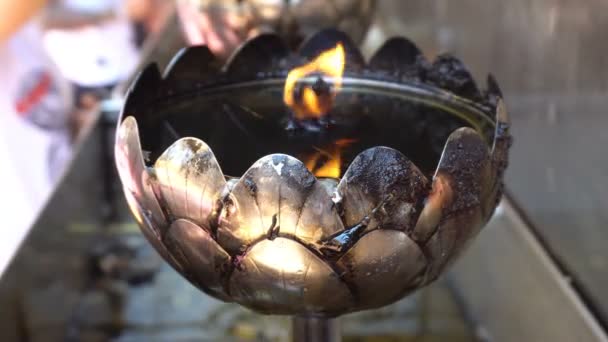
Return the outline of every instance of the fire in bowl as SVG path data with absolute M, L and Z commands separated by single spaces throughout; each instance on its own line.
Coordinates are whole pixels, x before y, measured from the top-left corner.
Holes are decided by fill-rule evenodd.
M 115 152 L 119 173 L 129 206 L 150 243 L 180 273 L 203 291 L 221 300 L 235 302 L 262 313 L 331 316 L 384 306 L 435 280 L 484 226 L 500 199 L 510 140 L 508 118 L 496 82 L 489 76 L 487 90 L 480 91 L 461 61 L 446 54 L 428 62 L 416 46 L 404 38 L 389 39 L 367 63 L 353 43 L 340 31 L 324 30 L 305 41 L 297 51 L 290 51 L 277 35 L 265 34 L 246 42 L 223 67 L 205 46 L 189 47 L 178 54 L 162 76 L 154 64 L 144 69 L 130 89 L 118 127 Z

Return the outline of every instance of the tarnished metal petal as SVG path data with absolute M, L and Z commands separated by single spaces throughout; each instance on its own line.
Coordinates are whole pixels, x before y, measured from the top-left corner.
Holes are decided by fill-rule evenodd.
M 155 100 L 161 89 L 162 78 L 158 67 L 155 63 L 151 63 L 144 68 L 138 75 L 129 88 L 125 96 L 125 101 L 121 115 L 121 119 L 127 116 L 134 116 L 139 119 L 141 114 L 146 112 L 145 107 L 151 100 Z
M 444 54 L 437 57 L 432 64 L 431 68 L 427 74 L 427 79 L 441 88 L 452 92 L 460 96 L 473 100 L 481 100 L 481 94 L 472 76 L 465 66 L 460 60 L 453 56 L 448 54 Z
M 409 231 L 413 229 L 422 209 L 423 201 L 429 190 L 429 182 L 419 169 L 400 152 L 394 149 L 386 147 L 373 147 L 359 154 L 350 165 L 339 184 L 337 190 L 340 197 L 343 210 L 343 217 L 345 226 L 349 227 L 357 224 L 367 217 L 371 220 L 368 229 L 379 227 Z
M 151 222 L 155 233 L 159 239 L 164 235 L 169 225 L 168 221 L 161 207 L 153 190 L 153 183 L 149 171 L 145 170 L 142 176 L 143 198 L 137 200 L 142 204 L 145 213 Z
M 420 244 L 424 245 L 435 232 L 443 215 L 443 211 L 450 206 L 454 198 L 454 191 L 446 178 L 443 174 L 439 174 L 434 177 L 431 193 L 426 199 L 424 207 L 419 217 L 415 227 L 410 236 L 415 241 Z
M 226 200 L 220 216 L 218 232 L 218 241 L 231 253 L 238 253 L 247 245 L 263 236 L 290 235 L 313 242 L 342 229 L 339 218 L 325 189 L 299 160 L 288 155 L 274 154 L 260 159 L 243 175 Z M 323 217 L 315 217 L 316 214 L 323 214 Z
M 176 261 L 162 242 L 158 231 L 162 230 L 158 223 L 155 223 L 151 217 L 130 192 L 125 191 L 125 195 L 128 205 L 140 228 L 140 229 L 144 236 L 155 249 L 173 268 L 179 272 L 183 272 L 185 268 Z
M 164 242 L 174 258 L 184 267 L 182 273 L 197 286 L 208 293 L 224 300 L 230 300 L 224 293 L 221 276 L 229 267 L 230 261 L 230 257 L 212 238 L 207 231 L 188 220 L 183 219 L 179 219 L 172 223 L 172 224 L 165 237 Z
M 509 157 L 508 153 L 512 143 L 512 138 L 510 134 L 510 119 L 503 101 L 500 97 L 497 101 L 496 112 L 496 127 L 491 155 L 494 180 L 494 185 L 491 191 L 484 200 L 485 205 L 484 209 L 485 221 L 489 220 L 503 193 L 503 178 L 504 172 L 507 167 L 509 161 Z
M 497 81 L 492 74 L 488 74 L 486 82 L 486 92 L 489 96 L 494 97 L 498 99 L 502 99 L 503 95 Z
M 354 284 L 359 301 L 360 308 L 365 309 L 379 307 L 390 303 L 398 299 L 408 291 L 412 289 L 412 280 L 422 272 L 426 265 L 426 260 L 418 245 L 402 232 L 394 230 L 375 230 L 365 235 L 343 256 L 339 260 L 337 264 L 350 271 L 347 280 Z
M 481 211 L 480 207 L 472 207 L 452 214 L 448 217 L 443 219 L 436 233 L 430 239 L 424 247 L 425 253 L 429 259 L 429 266 L 426 277 L 425 283 L 429 283 L 436 279 L 447 267 L 453 263 L 468 244 L 483 226 Z
M 229 59 L 225 66 L 225 70 L 227 74 L 233 74 L 241 76 L 246 75 L 254 75 L 261 72 L 276 71 L 278 68 L 278 61 L 289 54 L 289 50 L 282 39 L 277 35 L 273 33 L 265 33 L 259 35 L 252 39 L 247 41 L 236 50 Z
M 348 288 L 331 268 L 304 246 L 292 240 L 280 237 L 273 240 L 264 240 L 252 246 L 250 250 L 243 256 L 241 261 L 232 274 L 229 286 L 231 295 L 236 301 L 257 311 L 276 314 L 299 314 L 310 313 L 325 314 L 340 313 L 353 305 L 353 300 Z
M 495 183 L 488 147 L 483 138 L 473 129 L 466 127 L 457 130 L 450 135 L 443 151 L 435 177 L 439 181 L 444 181 L 449 187 L 451 194 L 451 201 L 446 200 L 443 204 L 439 226 L 424 248 L 432 266 L 429 275 L 429 279 L 434 279 L 450 260 L 454 258 L 470 239 L 476 235 L 484 222 L 486 203 Z
M 415 64 L 419 58 L 424 58 L 421 52 L 415 44 L 406 38 L 402 37 L 393 37 L 385 42 L 377 51 L 370 60 L 369 65 L 370 68 L 392 72 L 405 70 Z
M 153 230 L 155 235 L 160 238 L 167 225 L 167 220 L 152 190 L 148 172 L 145 166 L 139 139 L 137 123 L 134 118 L 130 116 L 125 119 L 120 125 L 116 134 L 115 155 L 118 172 L 127 198 L 131 198 L 136 201 L 138 205 L 142 207 L 143 213 L 150 221 L 150 226 Z M 132 201 L 128 203 L 137 218 L 135 211 Z
M 286 230 L 283 232 L 295 235 L 298 238 L 310 243 L 317 243 L 338 232 L 344 230 L 343 223 L 331 198 L 333 191 L 329 192 L 327 186 L 329 182 L 316 181 L 313 185 L 304 203 L 298 220 L 294 227 L 293 232 Z
M 464 127 L 456 130 L 449 136 L 438 165 L 436 176 L 443 175 L 450 185 L 453 190 L 454 195 L 453 200 L 444 215 L 449 215 L 460 210 L 481 205 L 482 199 L 489 193 L 491 188 L 494 183 L 494 179 L 491 169 L 489 150 L 485 140 L 472 128 Z
M 156 178 L 158 196 L 165 205 L 173 218 L 186 218 L 205 228 L 210 229 L 209 218 L 220 198 L 220 195 L 226 184 L 225 179 L 212 151 L 204 142 L 196 138 L 187 137 L 177 141 L 166 150 L 156 161 L 154 167 Z
M 201 46 L 191 46 L 183 48 L 174 56 L 164 72 L 164 79 L 173 82 L 179 80 L 190 79 L 199 81 L 203 80 L 211 75 L 216 75 L 219 71 L 219 67 L 218 62 L 213 54 L 207 46 Z
M 307 59 L 311 60 L 318 56 L 325 51 L 334 48 L 339 42 L 343 45 L 346 57 L 345 64 L 345 70 L 359 70 L 365 67 L 365 61 L 361 53 L 356 44 L 354 44 L 348 35 L 341 31 L 332 28 L 328 28 L 318 32 L 306 39 L 301 45 L 298 50 L 299 55 Z
M 134 117 L 129 116 L 120 123 L 116 133 L 115 154 L 116 163 L 119 176 L 125 190 L 135 194 L 137 198 L 143 196 L 142 181 L 141 177 L 145 169 L 144 161 L 139 136 L 138 126 Z
M 503 100 L 499 99 L 497 103 L 496 112 L 496 127 L 492 150 L 492 158 L 498 171 L 498 176 L 501 177 L 508 164 L 508 152 L 512 142 L 512 138 L 510 134 L 510 118 Z

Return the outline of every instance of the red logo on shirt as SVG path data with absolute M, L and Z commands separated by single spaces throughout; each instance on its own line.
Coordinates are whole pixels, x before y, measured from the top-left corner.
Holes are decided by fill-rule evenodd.
M 18 115 L 23 118 L 39 127 L 46 129 L 64 129 L 66 124 L 66 116 L 68 108 L 65 108 L 65 103 L 51 73 L 45 70 L 35 70 L 25 75 L 22 80 L 17 95 L 15 103 L 15 109 Z
M 40 103 L 42 100 L 49 92 L 52 82 L 51 78 L 48 72 L 43 72 L 39 74 L 39 78 L 37 82 L 32 89 L 28 92 L 24 94 L 17 100 L 16 107 L 16 111 L 20 116 L 24 116 L 31 111 L 33 107 Z

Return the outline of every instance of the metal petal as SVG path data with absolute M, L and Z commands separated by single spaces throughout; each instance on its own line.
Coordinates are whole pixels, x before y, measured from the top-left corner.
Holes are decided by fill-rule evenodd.
M 225 69 L 226 73 L 240 76 L 247 75 L 254 75 L 261 72 L 276 71 L 278 68 L 278 61 L 289 54 L 289 50 L 282 39 L 278 35 L 270 33 L 264 33 L 246 42 L 237 49 L 231 56 L 226 64 Z
M 152 180 L 149 173 L 146 169 L 142 176 L 143 198 L 137 200 L 143 205 L 144 212 L 151 222 L 154 229 L 155 233 L 159 239 L 162 237 L 167 230 L 169 225 L 168 221 L 159 203 L 153 190 Z
M 158 224 L 154 222 L 150 215 L 148 215 L 146 210 L 144 209 L 130 192 L 125 191 L 125 196 L 129 207 L 132 213 L 140 227 L 140 229 L 144 236 L 161 256 L 166 261 L 176 270 L 183 273 L 184 267 L 175 260 L 162 242 L 159 233 L 162 229 Z
M 496 127 L 492 151 L 492 158 L 498 170 L 500 177 L 508 165 L 508 152 L 512 144 L 512 138 L 510 134 L 510 118 L 503 100 L 499 98 L 496 109 Z
M 145 107 L 149 102 L 156 99 L 156 95 L 160 93 L 162 89 L 161 85 L 162 81 L 161 75 L 157 65 L 155 63 L 151 63 L 144 68 L 138 75 L 131 85 L 126 94 L 125 101 L 121 115 L 121 119 L 127 116 L 134 116 L 138 119 L 141 119 L 141 115 L 146 112 Z
M 366 217 L 372 219 L 367 230 L 379 227 L 409 231 L 413 229 L 422 209 L 423 201 L 429 190 L 429 182 L 419 169 L 401 153 L 394 149 L 386 147 L 373 147 L 359 154 L 350 165 L 338 186 L 338 193 L 342 199 L 343 217 L 345 226 L 350 227 L 360 223 Z
M 497 81 L 492 74 L 488 74 L 486 84 L 487 84 L 486 91 L 488 95 L 499 98 L 502 98 L 503 96 L 502 92 L 499 86 Z
M 491 155 L 492 163 L 492 169 L 494 177 L 494 184 L 490 193 L 485 195 L 484 201 L 485 205 L 484 210 L 484 220 L 486 221 L 490 218 L 502 195 L 503 189 L 503 178 L 504 172 L 507 167 L 509 160 L 509 150 L 512 144 L 512 138 L 510 132 L 510 119 L 503 101 L 500 97 L 497 101 L 496 112 L 496 127 Z
M 292 234 L 298 238 L 310 243 L 317 243 L 338 232 L 344 230 L 343 223 L 331 198 L 334 193 L 327 188 L 328 182 L 316 181 L 313 186 L 306 199 L 301 210 L 300 216 L 296 224 L 292 226 L 294 231 L 287 229 L 281 232 Z
M 333 270 L 313 253 L 302 245 L 292 240 L 280 237 L 273 240 L 263 240 L 255 245 L 246 253 L 241 262 L 232 275 L 229 286 L 231 294 L 236 301 L 257 311 L 276 314 L 301 314 L 308 313 L 325 314 L 340 313 L 353 306 L 353 299 L 348 289 Z
M 311 60 L 318 56 L 325 51 L 334 48 L 338 43 L 342 43 L 346 55 L 345 70 L 359 70 L 365 67 L 365 61 L 361 53 L 356 44 L 354 44 L 348 35 L 341 31 L 332 28 L 322 30 L 311 36 L 302 43 L 298 50 L 299 55 L 309 60 Z
M 446 211 L 445 215 L 449 215 L 460 210 L 481 205 L 481 201 L 490 190 L 494 183 L 494 179 L 491 169 L 489 150 L 485 140 L 472 128 L 465 127 L 456 130 L 449 136 L 438 165 L 436 175 L 444 175 L 454 192 L 454 197 L 452 202 Z
M 473 100 L 481 100 L 481 94 L 472 76 L 465 66 L 460 60 L 453 56 L 448 54 L 444 54 L 437 57 L 433 63 L 427 75 L 427 79 L 441 88 L 452 92 L 460 96 Z
M 418 243 L 424 245 L 435 232 L 436 231 L 442 217 L 444 209 L 448 208 L 454 198 L 454 191 L 446 178 L 443 174 L 439 174 L 434 177 L 433 181 L 432 190 L 426 200 L 425 205 L 418 219 L 416 226 L 410 235 L 411 238 Z
M 425 284 L 434 280 L 449 266 L 453 263 L 468 244 L 483 226 L 481 211 L 479 207 L 474 207 L 453 214 L 447 218 L 444 218 L 437 231 L 431 238 L 424 247 L 425 253 L 429 259 L 429 266 L 426 277 Z
M 488 147 L 483 139 L 475 130 L 465 127 L 457 130 L 450 135 L 443 151 L 435 177 L 436 182 L 443 182 L 447 184 L 441 211 L 441 218 L 437 229 L 424 248 L 432 266 L 429 275 L 430 280 L 436 278 L 450 260 L 454 258 L 467 242 L 477 234 L 484 222 L 483 217 L 485 217 L 484 209 L 488 207 L 487 201 L 495 183 Z
M 488 106 L 492 107 L 497 108 L 499 103 L 502 99 L 503 95 L 498 83 L 492 74 L 488 74 L 486 81 L 486 89 L 484 93 L 485 99 L 484 99 Z M 495 120 L 496 111 L 493 112 L 485 111 L 484 112 L 490 119 Z
M 369 65 L 370 68 L 392 72 L 397 70 L 402 71 L 407 69 L 417 62 L 419 58 L 424 58 L 418 47 L 412 42 L 406 38 L 402 37 L 393 37 L 385 42 L 377 51 L 370 60 Z
M 413 287 L 412 280 L 423 271 L 426 265 L 426 260 L 418 245 L 402 232 L 394 230 L 375 230 L 365 235 L 343 256 L 339 260 L 337 264 L 350 271 L 348 281 L 354 284 L 361 308 L 370 309 L 388 304 L 398 299 Z
M 172 218 L 186 218 L 211 231 L 209 219 L 220 199 L 220 195 L 226 184 L 225 179 L 212 151 L 204 142 L 196 138 L 181 138 L 173 144 L 159 157 L 154 166 L 156 178 L 158 196 L 168 209 Z
M 248 245 L 263 236 L 280 235 L 295 236 L 313 243 L 343 228 L 325 187 L 319 183 L 301 161 L 288 155 L 274 154 L 260 159 L 248 170 L 234 187 L 222 209 L 218 231 L 218 241 L 231 253 L 239 253 Z
M 192 46 L 183 48 L 174 56 L 164 72 L 164 79 L 173 82 L 179 80 L 190 79 L 200 81 L 219 72 L 218 63 L 215 57 L 208 47 L 200 45 L 202 46 Z
M 145 169 L 145 166 L 141 148 L 137 123 L 134 117 L 129 116 L 120 123 L 116 134 L 115 153 L 115 159 L 119 176 L 125 190 L 135 194 L 137 198 L 143 196 L 142 181 L 141 177 Z
M 229 267 L 230 261 L 230 257 L 212 238 L 207 231 L 190 221 L 183 219 L 177 219 L 171 226 L 164 240 L 165 244 L 172 255 L 179 263 L 184 266 L 182 273 L 191 281 L 200 288 L 208 293 L 224 300 L 228 300 L 229 297 L 224 293 L 222 285 L 222 275 Z

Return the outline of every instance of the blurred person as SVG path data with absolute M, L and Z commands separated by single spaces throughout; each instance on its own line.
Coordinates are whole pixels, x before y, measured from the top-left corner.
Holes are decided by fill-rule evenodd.
M 250 13 L 244 10 L 246 7 L 241 2 L 235 1 L 227 1 L 223 2 L 213 1 L 189 0 L 177 0 L 177 9 L 182 29 L 188 44 L 191 45 L 207 45 L 211 51 L 222 58 L 226 58 L 244 41 L 248 38 L 257 35 L 260 31 L 260 27 L 253 27 L 253 19 Z M 269 29 L 267 26 L 262 29 Z
M 135 28 L 135 40 L 137 46 L 142 47 L 147 37 L 157 34 L 162 31 L 169 17 L 173 12 L 174 5 L 173 0 L 126 0 L 125 2 L 126 12 L 133 23 Z
M 275 32 L 282 36 L 289 45 L 296 46 L 308 36 L 322 29 L 334 27 L 346 32 L 355 43 L 361 42 L 366 34 L 374 12 L 375 0 L 176 0 L 178 12 L 183 32 L 187 41 L 191 45 L 207 45 L 211 51 L 218 56 L 225 59 L 247 39 L 255 36 L 263 32 Z
M 140 55 L 135 40 L 135 31 L 130 16 L 131 12 L 137 16 L 144 8 L 138 2 L 142 0 L 52 0 L 46 10 L 45 23 L 44 45 L 64 76 L 75 85 L 76 105 L 82 108 L 86 108 L 98 100 L 109 96 L 115 85 L 121 82 L 134 72 Z
M 26 1 L 0 0 L 0 12 L 2 16 L 0 23 L 0 164 L 0 180 L 2 184 L 2 193 L 0 206 L 2 213 L 2 240 L 0 244 L 0 274 L 2 274 L 16 250 L 43 207 L 71 154 L 71 148 L 69 128 L 69 117 L 72 101 L 69 84 L 62 78 L 45 52 L 42 42 L 42 30 L 37 15 L 45 4 L 45 0 L 30 0 Z

